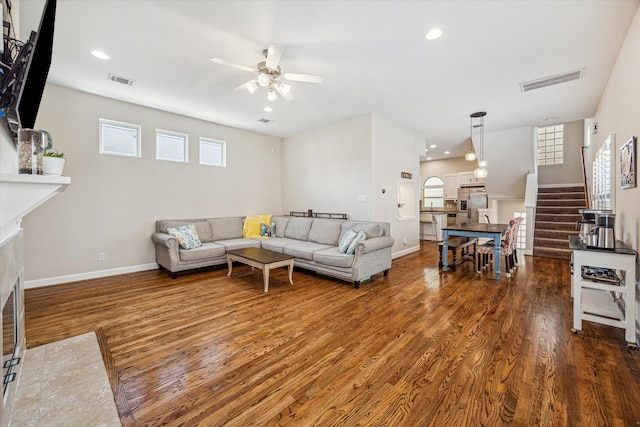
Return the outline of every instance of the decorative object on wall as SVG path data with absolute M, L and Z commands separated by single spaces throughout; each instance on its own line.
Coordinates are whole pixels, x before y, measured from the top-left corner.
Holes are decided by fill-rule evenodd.
M 636 164 L 637 162 L 636 153 L 637 137 L 633 135 L 620 149 L 621 184 L 622 189 L 637 187 L 636 175 L 637 177 L 637 168 Z
M 479 131 L 479 140 L 480 154 L 478 160 L 478 167 L 474 171 L 474 176 L 477 178 L 485 178 L 487 175 L 487 171 L 486 167 L 488 163 L 484 157 L 484 118 L 487 113 L 483 111 L 474 113 L 470 114 L 471 120 L 471 137 L 473 137 L 473 129 L 478 127 Z M 474 119 L 478 119 L 478 123 L 474 125 Z
M 43 133 L 37 130 L 20 128 L 18 131 L 18 150 L 19 174 L 43 174 Z
M 44 175 L 54 175 L 61 176 L 63 172 L 66 159 L 64 157 L 64 153 L 60 153 L 55 151 L 45 151 L 43 159 L 43 171 Z
M 401 172 L 401 178 L 408 179 L 412 179 L 412 173 L 406 172 Z
M 469 161 L 473 161 L 476 160 L 476 154 L 473 147 L 473 143 L 472 139 L 473 133 L 473 115 L 470 115 L 470 130 L 469 145 L 469 149 L 470 150 L 465 153 L 465 160 Z

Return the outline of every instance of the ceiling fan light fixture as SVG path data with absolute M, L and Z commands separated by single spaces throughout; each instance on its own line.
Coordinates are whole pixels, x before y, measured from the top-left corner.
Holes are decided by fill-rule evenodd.
M 248 91 L 252 94 L 256 92 L 258 88 L 258 84 L 255 80 L 247 83 L 246 82 L 246 87 Z
M 277 100 L 277 96 L 273 88 L 270 88 L 268 92 L 267 98 L 269 102 L 270 101 L 273 102 Z
M 261 85 L 259 86 L 265 87 L 269 86 L 271 82 L 269 75 L 263 73 L 258 76 L 258 83 Z

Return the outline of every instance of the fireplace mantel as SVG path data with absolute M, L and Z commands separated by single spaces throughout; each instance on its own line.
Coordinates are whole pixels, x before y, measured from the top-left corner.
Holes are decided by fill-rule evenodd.
M 56 193 L 65 191 L 71 182 L 71 177 L 62 176 L 17 174 L 0 174 L 0 244 L 19 229 L 23 217 L 55 195 Z

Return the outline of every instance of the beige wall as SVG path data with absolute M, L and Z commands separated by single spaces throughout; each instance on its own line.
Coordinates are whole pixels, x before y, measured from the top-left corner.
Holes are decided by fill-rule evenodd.
M 557 165 L 548 165 L 538 166 L 538 183 L 541 185 L 574 183 L 583 183 L 581 152 L 581 148 L 584 144 L 584 120 L 579 120 L 570 122 L 564 123 L 563 148 L 563 164 Z
M 458 173 L 458 172 L 473 171 L 477 166 L 476 160 L 472 162 L 466 161 L 464 157 L 456 157 L 454 158 L 437 160 L 425 161 L 420 161 L 420 186 L 424 185 L 425 180 L 430 177 L 436 176 L 442 179 L 445 174 Z
M 588 152 L 590 168 L 592 163 L 593 157 L 609 134 L 615 134 L 616 143 L 612 151 L 615 160 L 614 179 L 615 195 L 616 231 L 616 237 L 637 250 L 640 250 L 640 211 L 637 206 L 640 199 L 640 187 L 629 189 L 621 189 L 620 184 L 619 161 L 619 150 L 623 144 L 633 136 L 640 136 L 640 7 L 636 12 L 635 16 L 619 54 L 614 68 L 599 104 L 593 121 L 598 124 L 597 134 L 591 137 L 591 146 Z M 636 165 L 639 157 L 636 152 Z
M 54 86 L 46 86 L 36 127 L 49 130 L 54 139 L 54 148 L 66 154 L 65 174 L 73 179 L 68 189 L 25 217 L 23 224 L 25 231 L 25 277 L 28 281 L 87 273 L 150 266 L 155 262 L 155 252 L 150 238 L 158 218 L 187 218 L 264 213 L 281 213 L 281 141 L 275 138 Z M 142 125 L 142 159 L 98 154 L 98 118 L 120 121 Z M 155 160 L 155 128 L 189 134 L 189 164 Z M 227 141 L 227 168 L 200 166 L 198 162 L 198 140 L 200 136 Z M 98 252 L 105 252 L 105 261 L 98 261 Z

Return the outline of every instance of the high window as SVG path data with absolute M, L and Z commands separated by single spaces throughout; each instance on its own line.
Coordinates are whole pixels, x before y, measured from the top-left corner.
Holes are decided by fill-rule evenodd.
M 156 160 L 163 160 L 188 163 L 188 135 L 169 131 L 160 130 L 156 129 Z
M 431 177 L 426 179 L 423 187 L 423 207 L 427 208 L 430 207 L 444 207 L 444 184 L 443 180 L 437 177 Z
M 100 128 L 99 147 L 99 153 L 104 154 L 125 156 L 134 157 L 141 157 L 141 140 L 140 136 L 141 130 L 141 126 L 104 119 L 99 119 Z
M 226 142 L 212 139 L 200 138 L 199 145 L 199 164 L 204 165 L 226 167 Z
M 538 128 L 537 155 L 537 159 L 538 165 L 544 165 L 563 164 L 563 124 L 556 125 Z

